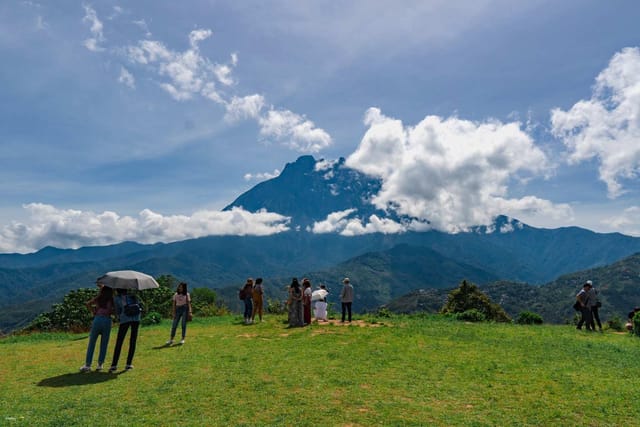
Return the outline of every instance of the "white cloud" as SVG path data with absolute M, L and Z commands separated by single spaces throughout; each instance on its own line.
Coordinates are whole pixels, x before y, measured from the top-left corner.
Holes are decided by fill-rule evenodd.
M 230 76 L 231 70 L 227 65 L 213 64 L 205 57 L 200 54 L 198 43 L 212 36 L 212 31 L 207 29 L 193 30 L 189 35 L 190 48 L 182 52 L 173 51 L 160 42 L 152 40 L 140 40 L 137 45 L 127 46 L 126 51 L 129 60 L 137 64 L 154 66 L 157 73 L 168 80 L 160 83 L 160 87 L 169 93 L 175 100 L 182 101 L 190 99 L 197 94 L 223 104 L 223 97 L 216 89 L 215 80 L 226 86 L 232 80 Z
M 299 152 L 316 153 L 332 144 L 332 140 L 329 134 L 322 129 L 315 127 L 314 123 L 302 116 L 287 110 L 269 110 L 267 114 L 259 119 L 259 123 L 261 127 L 260 133 L 263 137 L 272 138 Z
M 113 51 L 123 53 L 132 64 L 141 66 L 161 77 L 158 86 L 177 101 L 188 101 L 199 95 L 226 107 L 225 120 L 229 122 L 250 118 L 257 121 L 260 127 L 260 135 L 263 140 L 272 140 L 298 152 L 316 153 L 332 144 L 331 136 L 305 117 L 288 110 L 271 109 L 263 115 L 266 104 L 264 96 L 257 94 L 241 96 L 226 92 L 235 88 L 236 82 L 232 72 L 238 63 L 238 53 L 232 52 L 228 63 L 214 63 L 200 53 L 199 43 L 211 37 L 214 33 L 209 29 L 197 29 L 189 33 L 189 48 L 181 52 L 170 49 L 160 41 L 146 39 Z M 103 35 L 103 26 L 92 7 L 85 6 L 86 13 L 84 21 L 90 23 L 92 37 L 85 41 L 85 46 L 92 51 L 104 50 L 99 43 L 106 40 Z M 120 73 L 119 82 L 129 85 L 135 82 L 133 73 L 128 69 Z M 147 37 L 151 36 L 145 21 L 132 21 L 146 32 Z
M 596 158 L 599 163 L 599 178 L 606 183 L 609 197 L 616 198 L 625 192 L 622 180 L 638 178 L 640 172 L 640 48 L 624 48 L 613 56 L 607 68 L 597 76 L 591 100 L 581 100 L 566 112 L 559 109 L 552 110 L 552 130 L 556 136 L 561 137 L 569 150 L 569 163 L 576 164 Z
M 132 23 L 137 26 L 145 33 L 145 37 L 151 37 L 152 35 L 146 22 L 146 20 L 142 19 L 138 20 L 136 20 L 132 21 Z
M 603 224 L 614 230 L 619 230 L 623 233 L 628 235 L 640 237 L 640 206 L 633 206 L 625 209 L 621 214 L 610 217 L 602 221 Z
M 237 98 L 235 95 L 226 106 L 227 110 L 225 117 L 225 119 L 232 122 L 237 120 L 250 118 L 257 119 L 265 105 L 265 98 L 261 95 L 256 94 Z
M 472 226 L 491 224 L 495 216 L 502 214 L 518 217 L 520 213 L 568 216 L 572 213 L 569 205 L 555 205 L 549 201 L 530 196 L 514 199 L 507 198 L 509 181 L 547 174 L 550 167 L 547 157 L 520 128 L 518 123 L 503 123 L 496 121 L 478 123 L 454 118 L 443 119 L 436 116 L 428 116 L 414 127 L 405 127 L 401 121 L 386 117 L 375 107 L 366 112 L 365 122 L 369 127 L 358 148 L 346 161 L 346 165 L 383 180 L 382 188 L 372 201 L 378 208 L 395 210 L 399 214 L 428 221 L 434 229 L 450 232 L 466 231 Z
M 276 169 L 271 173 L 268 172 L 252 174 L 247 172 L 244 176 L 245 181 L 257 180 L 262 181 L 271 179 L 276 177 L 280 175 L 280 170 Z
M 110 211 L 99 213 L 69 209 L 65 210 L 46 204 L 34 203 L 23 206 L 29 214 L 27 222 L 14 222 L 0 229 L 0 252 L 31 252 L 48 245 L 64 248 L 112 244 L 129 240 L 142 243 L 171 242 L 211 235 L 270 235 L 288 230 L 288 218 L 278 214 L 262 211 L 251 213 L 239 208 L 234 208 L 230 211 L 197 211 L 190 216 L 182 215 L 165 216 L 146 209 L 140 212 L 137 217 L 122 216 Z
M 92 36 L 84 41 L 84 45 L 88 50 L 96 52 L 104 50 L 100 45 L 105 39 L 103 32 L 103 26 L 102 22 L 98 19 L 96 11 L 92 7 L 88 5 L 84 5 L 85 12 L 85 16 L 83 18 L 83 22 L 90 25 L 90 32 Z
M 121 67 L 120 75 L 118 79 L 119 82 L 131 88 L 135 88 L 135 79 L 133 75 L 125 68 Z
M 347 209 L 347 210 L 330 213 L 325 220 L 314 223 L 308 230 L 316 234 L 337 233 L 344 236 L 352 236 L 375 233 L 394 234 L 405 232 L 409 230 L 424 230 L 428 228 L 425 224 L 417 221 L 402 224 L 387 218 L 381 218 L 374 214 L 370 216 L 367 223 L 357 217 L 351 217 L 356 213 L 356 209 Z

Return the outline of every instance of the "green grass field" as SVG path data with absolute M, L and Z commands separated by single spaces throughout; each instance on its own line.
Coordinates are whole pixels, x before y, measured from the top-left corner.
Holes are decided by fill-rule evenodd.
M 298 329 L 287 329 L 282 317 L 268 317 L 264 323 L 244 326 L 238 317 L 196 319 L 189 326 L 186 345 L 164 347 L 170 328 L 168 320 L 157 326 L 141 328 L 133 371 L 78 373 L 86 352 L 87 334 L 39 334 L 11 337 L 0 341 L 0 425 L 51 426 L 318 426 L 403 426 L 619 426 L 640 424 L 640 364 L 638 358 L 640 339 L 627 334 L 581 332 L 568 325 L 519 326 L 508 324 L 471 324 L 438 317 L 396 317 L 349 326 L 320 324 Z M 112 332 L 106 366 L 110 363 L 116 328 Z M 128 345 L 126 341 L 120 363 L 123 368 Z

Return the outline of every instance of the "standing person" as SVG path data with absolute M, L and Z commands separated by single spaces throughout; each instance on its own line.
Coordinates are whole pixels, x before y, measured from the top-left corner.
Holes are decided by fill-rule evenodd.
M 125 369 L 128 370 L 133 369 L 132 361 L 135 353 L 138 333 L 140 323 L 141 313 L 138 301 L 135 295 L 128 295 L 127 289 L 117 289 L 115 299 L 114 297 L 116 313 L 118 317 L 119 323 L 118 333 L 111 365 L 108 372 L 115 372 L 116 370 L 122 347 L 125 337 L 129 328 L 131 328 L 127 358 Z M 138 309 L 128 313 L 124 310 L 127 306 L 132 307 L 137 305 Z
M 352 320 L 352 304 L 354 297 L 354 292 L 353 287 L 350 283 L 349 278 L 343 278 L 343 287 L 340 294 L 342 309 L 342 320 L 343 324 L 345 320 L 345 315 L 348 310 L 348 321 L 351 322 Z
M 328 292 L 325 285 L 321 283 L 320 287 L 320 291 L 325 291 L 323 296 L 316 301 L 315 306 L 315 315 L 317 320 L 322 321 L 327 321 L 327 296 Z
M 257 278 L 253 287 L 252 294 L 252 303 L 253 307 L 252 310 L 251 321 L 254 322 L 256 313 L 257 315 L 258 313 L 260 322 L 262 322 L 263 312 L 263 294 L 264 296 L 263 279 L 261 278 Z
M 254 283 L 252 278 L 248 278 L 242 290 L 241 291 L 242 295 L 242 299 L 244 303 L 244 323 L 248 324 L 252 323 L 253 301 L 253 287 Z
M 89 340 L 86 354 L 85 363 L 80 369 L 81 372 L 90 372 L 92 361 L 98 336 L 100 336 L 100 347 L 96 371 L 102 370 L 107 351 L 111 328 L 111 316 L 114 310 L 113 296 L 113 292 L 112 288 L 105 286 L 101 286 L 97 296 L 86 302 L 86 306 L 94 315 L 89 337 Z
M 181 345 L 185 344 L 187 316 L 192 316 L 191 298 L 187 289 L 187 285 L 185 282 L 181 282 L 178 286 L 175 293 L 172 298 L 172 315 L 173 319 L 170 338 L 166 343 L 166 345 L 172 345 L 174 340 L 179 319 L 181 321 L 181 326 L 182 338 L 179 344 Z
M 591 324 L 592 320 L 591 317 L 591 313 L 589 297 L 589 292 L 592 286 L 590 281 L 586 281 L 583 287 L 576 296 L 576 298 L 580 306 L 581 318 L 578 323 L 576 329 L 581 330 L 584 323 L 587 331 L 592 331 Z
M 595 331 L 596 323 L 597 323 L 600 332 L 603 332 L 603 330 L 599 315 L 599 307 L 602 306 L 598 296 L 598 292 L 593 285 L 591 280 L 586 281 L 591 285 L 588 296 L 589 296 L 589 300 L 591 313 L 591 329 Z
M 296 327 L 303 326 L 302 305 L 302 291 L 300 285 L 297 278 L 293 278 L 291 284 L 289 288 L 289 297 L 287 303 L 289 306 L 289 327 Z
M 311 322 L 311 307 L 312 293 L 311 284 L 309 279 L 305 278 L 302 283 L 303 287 L 303 297 L 302 301 L 303 307 L 303 321 L 304 325 L 309 325 Z

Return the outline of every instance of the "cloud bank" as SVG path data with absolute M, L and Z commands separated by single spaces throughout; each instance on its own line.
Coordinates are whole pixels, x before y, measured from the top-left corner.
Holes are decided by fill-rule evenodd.
M 535 146 L 531 137 L 520 129 L 519 123 L 502 123 L 498 121 L 473 122 L 452 117 L 447 119 L 429 115 L 414 127 L 407 127 L 399 120 L 384 116 L 378 108 L 371 108 L 366 112 L 365 123 L 369 127 L 357 149 L 346 159 L 346 165 L 383 180 L 382 188 L 372 201 L 376 207 L 424 221 L 429 221 L 432 228 L 448 232 L 466 231 L 473 226 L 490 224 L 497 215 L 503 214 L 516 217 L 523 213 L 570 217 L 572 212 L 568 205 L 554 203 L 534 196 L 510 198 L 508 191 L 510 182 L 546 175 L 551 167 L 545 154 Z
M 106 245 L 127 241 L 133 241 L 141 243 L 171 242 L 211 235 L 269 235 L 287 231 L 289 218 L 278 214 L 262 211 L 251 213 L 239 208 L 234 208 L 230 211 L 197 211 L 190 216 L 182 215 L 163 216 L 148 209 L 141 211 L 137 217 L 121 216 L 114 212 L 106 211 L 99 213 L 69 209 L 63 210 L 47 204 L 33 203 L 24 206 L 28 213 L 28 222 L 14 222 L 0 229 L 0 252 L 32 252 L 46 246 L 53 246 L 63 248 L 77 248 L 85 246 Z
M 569 151 L 569 164 L 575 164 L 596 159 L 599 164 L 599 178 L 606 184 L 609 198 L 616 198 L 625 192 L 623 180 L 637 178 L 640 174 L 640 48 L 624 48 L 613 56 L 606 69 L 597 76 L 591 99 L 578 101 L 570 110 L 553 109 L 551 120 L 553 133 L 563 141 Z

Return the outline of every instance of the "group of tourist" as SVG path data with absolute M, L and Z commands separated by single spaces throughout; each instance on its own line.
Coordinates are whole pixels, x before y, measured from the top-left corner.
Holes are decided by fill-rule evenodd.
M 257 314 L 261 323 L 263 319 L 264 292 L 263 279 L 258 277 L 255 281 L 251 278 L 248 278 L 245 284 L 239 293 L 239 297 L 244 303 L 244 324 L 250 324 L 254 323 L 256 314 Z
M 579 310 L 581 314 L 581 316 L 576 328 L 581 331 L 583 325 L 585 325 L 587 331 L 596 331 L 596 323 L 601 333 L 603 330 L 599 315 L 599 308 L 602 306 L 598 296 L 598 292 L 593 285 L 592 280 L 587 280 L 576 296 L 576 301 L 575 308 Z
M 288 309 L 288 322 L 290 327 L 301 327 L 311 324 L 311 312 L 312 304 L 315 300 L 316 306 L 315 318 L 319 321 L 328 321 L 327 316 L 327 299 L 328 291 L 325 285 L 320 285 L 320 287 L 316 292 L 317 298 L 314 294 L 310 280 L 304 277 L 301 285 L 297 278 L 293 278 L 288 290 L 288 298 L 286 302 Z M 349 279 L 344 277 L 343 286 L 340 295 L 342 310 L 342 314 L 341 323 L 345 321 L 348 312 L 348 322 L 352 322 L 352 305 L 354 297 L 354 291 Z
M 117 338 L 112 361 L 109 372 L 117 371 L 119 358 L 126 335 L 131 330 L 125 370 L 133 369 L 133 362 L 141 317 L 142 309 L 135 295 L 127 293 L 127 289 L 115 289 L 101 285 L 97 296 L 86 302 L 87 307 L 94 315 L 91 327 L 84 365 L 80 368 L 81 372 L 90 372 L 98 337 L 101 337 L 96 371 L 103 371 L 112 325 L 112 315 L 116 315 L 119 323 Z M 301 285 L 296 277 L 292 279 L 286 303 L 288 307 L 288 322 L 290 327 L 299 327 L 309 325 L 312 319 L 312 304 L 315 303 L 315 318 L 319 321 L 327 321 L 327 299 L 328 291 L 325 285 L 321 285 L 314 296 L 310 279 L 304 278 Z M 172 324 L 169 340 L 164 344 L 168 346 L 173 345 L 179 323 L 181 326 L 181 335 L 180 346 L 185 343 L 187 321 L 192 319 L 191 297 L 187 290 L 187 284 L 181 281 L 172 297 Z M 249 277 L 239 293 L 239 297 L 244 303 L 244 324 L 254 324 L 256 315 L 261 323 L 263 319 L 264 291 L 262 278 L 253 279 Z M 352 305 L 354 298 L 354 291 L 349 279 L 344 277 L 340 298 L 342 310 L 341 322 L 352 322 Z
M 111 316 L 115 314 L 118 319 L 119 325 L 116 344 L 109 372 L 116 372 L 121 351 L 127 332 L 131 329 L 125 370 L 133 369 L 133 360 L 135 353 L 138 333 L 141 317 L 142 309 L 135 295 L 128 294 L 127 289 L 113 289 L 107 286 L 100 286 L 98 295 L 87 302 L 87 307 L 94 315 L 91 327 L 84 365 L 80 368 L 80 372 L 90 372 L 98 337 L 100 337 L 97 371 L 103 370 L 110 336 L 112 321 Z M 170 338 L 166 345 L 172 345 L 176 332 L 178 322 L 182 322 L 182 332 L 180 344 L 184 344 L 186 333 L 186 322 L 192 318 L 191 298 L 187 290 L 187 284 L 183 282 L 179 284 L 172 298 L 172 315 L 173 319 Z

